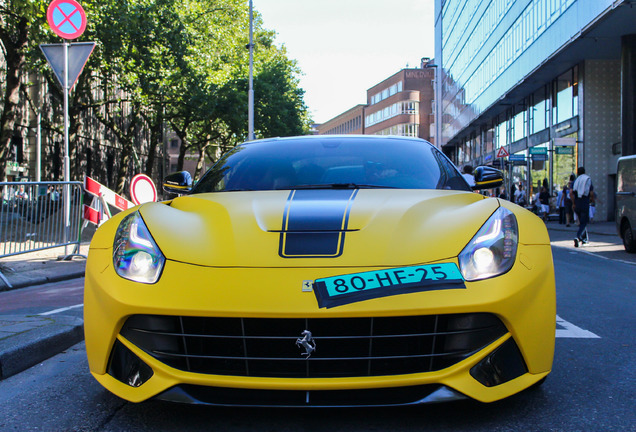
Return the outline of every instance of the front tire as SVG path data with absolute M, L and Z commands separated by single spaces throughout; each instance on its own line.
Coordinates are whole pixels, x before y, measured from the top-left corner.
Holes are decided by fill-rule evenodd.
M 625 249 L 629 253 L 636 253 L 636 240 L 634 237 L 634 233 L 628 221 L 623 221 L 621 228 L 621 235 Z

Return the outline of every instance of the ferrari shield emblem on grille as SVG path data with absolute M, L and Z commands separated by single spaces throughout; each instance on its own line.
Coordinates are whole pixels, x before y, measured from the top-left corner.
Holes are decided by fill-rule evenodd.
M 300 347 L 302 346 L 305 350 L 302 354 L 308 359 L 311 355 L 316 349 L 316 345 L 313 339 L 312 334 L 309 330 L 304 330 L 301 337 L 296 340 L 296 345 Z

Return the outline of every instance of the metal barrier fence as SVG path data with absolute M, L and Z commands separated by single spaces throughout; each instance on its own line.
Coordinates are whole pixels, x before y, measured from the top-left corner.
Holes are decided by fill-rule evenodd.
M 63 246 L 75 246 L 74 253 L 79 253 L 83 208 L 83 184 L 79 182 L 0 182 L 0 191 L 2 198 L 2 204 L 0 210 L 0 258 L 35 251 Z

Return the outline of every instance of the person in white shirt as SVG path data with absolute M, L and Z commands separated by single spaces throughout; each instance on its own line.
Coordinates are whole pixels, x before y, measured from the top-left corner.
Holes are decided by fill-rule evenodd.
M 514 198 L 514 202 L 522 207 L 526 205 L 527 203 L 525 191 L 523 189 L 523 184 L 520 183 L 517 190 L 515 191 Z
M 25 187 L 21 185 L 18 190 L 15 194 L 15 197 L 19 199 L 28 199 L 28 194 L 25 190 Z
M 583 237 L 583 233 L 586 232 L 586 226 L 589 220 L 589 211 L 590 195 L 593 191 L 593 187 L 591 177 L 585 173 L 585 168 L 582 166 L 577 169 L 577 177 L 572 187 L 573 203 L 573 207 L 579 221 L 579 227 L 576 238 L 574 240 L 574 246 L 577 247 L 581 244 L 587 243 L 587 236 Z

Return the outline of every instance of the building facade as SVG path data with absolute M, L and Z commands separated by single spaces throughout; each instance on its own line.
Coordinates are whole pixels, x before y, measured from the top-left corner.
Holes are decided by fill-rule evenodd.
M 366 105 L 360 104 L 348 110 L 336 117 L 316 126 L 319 135 L 330 134 L 364 134 L 364 112 Z
M 363 105 L 358 105 L 318 126 L 318 134 L 366 134 L 412 136 L 432 141 L 433 105 L 434 90 L 433 83 L 435 70 L 427 66 L 433 63 L 427 58 L 423 58 L 421 68 L 415 68 L 403 69 L 367 90 L 367 103 Z
M 442 149 L 459 165 L 491 164 L 505 168 L 510 183 L 523 184 L 530 193 L 535 193 L 538 185 L 547 182 L 553 195 L 563 186 L 578 166 L 584 166 L 593 179 L 597 197 L 596 220 L 613 219 L 616 163 L 619 156 L 636 153 L 634 134 L 635 123 L 636 43 L 636 2 L 609 0 L 435 0 L 436 71 L 440 75 L 435 84 L 439 102 L 436 108 L 440 122 L 436 125 Z

